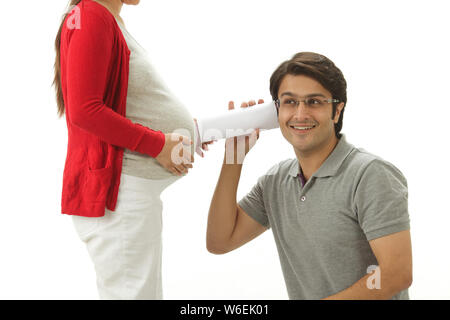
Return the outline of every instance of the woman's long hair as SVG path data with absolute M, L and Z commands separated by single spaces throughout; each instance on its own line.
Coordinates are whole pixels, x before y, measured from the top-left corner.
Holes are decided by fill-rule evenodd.
M 55 40 L 55 48 L 56 54 L 54 66 L 54 75 L 53 86 L 55 87 L 56 95 L 58 116 L 61 117 L 64 115 L 65 111 L 63 96 L 61 85 L 60 68 L 60 53 L 61 33 L 65 19 L 70 13 L 69 9 L 62 17 L 62 21 Z M 81 2 L 81 0 L 71 0 L 69 3 L 69 8 L 72 8 Z

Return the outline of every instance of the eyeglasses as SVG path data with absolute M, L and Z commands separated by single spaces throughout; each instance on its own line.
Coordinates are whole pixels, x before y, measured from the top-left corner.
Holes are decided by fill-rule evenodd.
M 305 106 L 306 107 L 310 109 L 318 109 L 322 107 L 323 105 L 331 103 L 336 103 L 341 101 L 337 99 L 327 99 L 309 98 L 302 100 L 297 100 L 290 97 L 284 97 L 286 98 L 278 99 L 274 101 L 277 108 L 278 109 L 282 108 L 288 110 L 293 109 L 297 109 L 301 102 L 303 102 Z

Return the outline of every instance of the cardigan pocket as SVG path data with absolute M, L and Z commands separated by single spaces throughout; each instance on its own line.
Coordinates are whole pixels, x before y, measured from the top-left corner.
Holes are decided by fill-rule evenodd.
M 84 194 L 88 202 L 95 202 L 97 203 L 106 202 L 107 197 L 111 182 L 112 177 L 113 169 L 112 167 L 105 167 L 107 168 L 93 169 L 87 168 L 87 175 L 85 181 Z

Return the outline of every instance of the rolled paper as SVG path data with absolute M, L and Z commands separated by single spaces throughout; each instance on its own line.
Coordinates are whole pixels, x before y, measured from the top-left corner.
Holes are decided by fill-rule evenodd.
M 244 108 L 233 109 L 215 116 L 206 117 L 201 119 L 197 119 L 196 146 L 200 147 L 202 143 L 222 139 L 251 134 L 255 129 L 266 130 L 274 129 L 279 127 L 277 110 L 273 101 L 268 103 L 255 105 L 250 107 Z

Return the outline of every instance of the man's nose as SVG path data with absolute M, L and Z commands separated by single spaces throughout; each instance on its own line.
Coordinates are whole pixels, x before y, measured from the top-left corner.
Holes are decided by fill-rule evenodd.
M 295 115 L 298 117 L 302 116 L 302 115 L 310 113 L 309 112 L 309 108 L 305 101 L 298 101 L 297 104 L 295 111 Z

